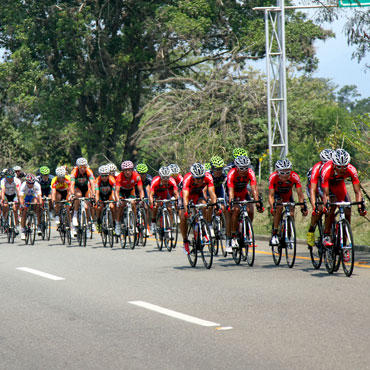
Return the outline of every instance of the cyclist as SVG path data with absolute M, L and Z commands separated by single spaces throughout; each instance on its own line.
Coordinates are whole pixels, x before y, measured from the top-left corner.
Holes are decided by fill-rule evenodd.
M 167 167 L 171 170 L 171 177 L 175 179 L 178 189 L 180 190 L 182 189 L 183 177 L 181 174 L 181 172 L 180 167 L 176 164 L 171 164 Z
M 17 178 L 15 178 L 15 174 L 12 168 L 6 170 L 5 174 L 5 178 L 1 179 L 1 203 L 3 206 L 3 216 L 6 221 L 7 219 L 9 206 L 8 206 L 7 202 L 17 202 L 20 198 L 20 193 L 21 181 Z M 19 204 L 15 204 L 13 210 L 14 208 L 14 212 L 16 227 L 16 232 L 19 233 L 19 229 L 18 212 Z
M 248 157 L 247 151 L 245 149 L 238 147 L 236 148 L 234 148 L 232 153 L 233 159 L 233 161 L 227 164 L 224 169 L 225 174 L 227 175 L 230 170 L 231 169 L 235 167 L 235 163 L 234 162 L 236 158 L 240 156 L 244 156 Z
M 90 198 L 95 198 L 95 179 L 94 175 L 92 171 L 88 166 L 88 161 L 82 157 L 77 159 L 76 163 L 76 167 L 72 170 L 71 175 L 71 180 L 72 184 L 71 191 L 72 196 L 77 198 L 74 202 L 74 211 L 72 220 L 73 228 L 73 232 L 75 236 L 76 234 L 75 226 L 78 226 L 78 221 L 77 217 L 79 205 L 79 201 L 78 198 L 85 197 Z M 87 201 L 86 204 L 86 210 L 87 218 L 89 221 L 90 218 L 91 202 Z M 90 238 L 90 230 L 91 229 L 87 228 L 87 238 Z M 92 231 L 95 231 L 95 226 L 93 223 L 92 227 Z
M 56 226 L 60 224 L 59 214 L 60 206 L 59 204 L 55 204 L 55 202 L 69 199 L 72 192 L 72 183 L 70 177 L 67 173 L 65 166 L 61 166 L 56 169 L 56 175 L 53 179 L 51 183 L 51 190 L 52 188 L 51 196 L 52 205 L 53 203 L 56 216 L 55 215 L 55 220 Z M 69 210 L 71 206 L 67 205 L 68 215 L 70 214 Z
M 43 166 L 39 168 L 40 175 L 36 177 L 36 181 L 40 184 L 41 187 L 42 197 L 49 197 L 49 196 L 51 192 L 51 183 L 54 177 L 50 174 L 50 170 L 47 166 Z M 49 209 L 51 209 L 51 200 L 49 200 Z
M 121 220 L 123 212 L 124 204 L 120 202 L 120 197 L 125 199 L 130 198 L 135 198 L 135 186 L 137 186 L 139 192 L 139 196 L 142 201 L 144 197 L 143 184 L 140 176 L 134 169 L 134 164 L 130 161 L 126 160 L 121 163 L 122 172 L 116 177 L 116 198 L 118 203 L 117 207 L 115 232 L 118 237 L 121 233 Z M 133 203 L 133 211 L 136 216 L 136 205 L 137 204 Z M 135 222 L 136 225 L 136 219 Z
M 236 248 L 238 244 L 236 238 L 237 227 L 240 210 L 240 205 L 233 205 L 233 200 L 251 200 L 250 192 L 251 192 L 255 200 L 259 200 L 259 193 L 255 174 L 252 168 L 250 168 L 250 159 L 246 156 L 241 155 L 234 160 L 235 167 L 228 172 L 227 178 L 228 202 L 231 212 L 226 214 L 226 252 L 232 252 L 232 248 Z M 248 204 L 247 209 L 250 218 L 252 222 L 254 218 L 254 208 L 252 204 Z M 257 210 L 262 213 L 264 211 L 261 200 L 257 205 Z M 247 187 L 250 182 L 251 191 L 249 192 Z
M 26 219 L 27 209 L 30 203 L 36 204 L 35 208 L 37 217 L 37 229 L 38 235 L 42 234 L 40 226 L 41 216 L 40 211 L 40 207 L 42 204 L 42 196 L 40 184 L 36 180 L 35 176 L 32 174 L 28 174 L 26 177 L 25 182 L 21 185 L 20 190 L 20 202 L 22 207 L 21 216 L 21 228 L 22 226 L 21 235 L 21 239 L 25 241 L 25 225 Z
M 299 201 L 300 202 L 304 202 L 304 196 L 299 176 L 296 172 L 292 171 L 292 163 L 287 159 L 286 159 L 276 161 L 275 167 L 276 171 L 271 174 L 269 178 L 269 194 L 268 198 L 270 207 L 270 211 L 273 216 L 273 225 L 272 236 L 270 241 L 270 245 L 278 245 L 279 243 L 277 232 L 281 214 L 283 210 L 283 206 L 276 206 L 276 210 L 274 207 L 274 202 L 294 202 L 292 190 L 294 186 L 295 186 Z M 304 217 L 308 215 L 307 205 L 301 205 L 301 211 Z M 291 208 L 291 215 L 294 219 L 294 207 Z
M 353 187 L 355 194 L 356 202 L 359 202 L 363 200 L 358 176 L 356 168 L 350 164 L 350 156 L 348 152 L 343 149 L 337 149 L 332 155 L 332 160 L 327 162 L 322 168 L 321 172 L 321 176 L 323 195 L 323 201 L 324 205 L 328 203 L 329 197 L 331 202 L 350 201 L 345 184 L 344 180 L 349 177 L 351 178 Z M 330 234 L 331 226 L 334 220 L 336 206 L 329 208 L 329 214 L 325 221 L 324 236 L 323 244 L 327 247 L 333 245 Z M 358 211 L 361 216 L 365 216 L 367 212 L 364 205 L 358 205 Z M 346 218 L 350 223 L 351 217 L 351 208 L 346 208 L 345 213 Z
M 98 232 L 101 233 L 101 227 L 102 223 L 101 216 L 104 206 L 102 202 L 110 200 L 116 201 L 115 193 L 116 187 L 116 181 L 114 177 L 110 175 L 110 169 L 108 165 L 104 165 L 99 167 L 98 171 L 100 176 L 96 179 L 95 197 L 97 210 L 97 224 Z M 109 206 L 111 210 L 113 219 L 115 219 L 115 203 L 110 203 Z
M 108 163 L 107 166 L 109 167 L 110 171 L 110 175 L 114 177 L 115 178 L 117 177 L 119 173 L 117 167 L 114 163 Z
M 178 205 L 179 203 L 180 228 L 184 244 L 184 254 L 190 254 L 189 241 L 187 238 L 187 233 L 188 229 L 187 220 L 189 213 L 188 205 L 191 200 L 194 204 L 201 203 L 206 204 L 206 191 L 208 191 L 212 203 L 216 203 L 217 198 L 215 192 L 213 181 L 211 174 L 207 172 L 201 163 L 194 163 L 190 168 L 190 172 L 184 176 L 182 192 L 181 190 Z M 211 212 L 205 212 L 205 218 L 209 223 L 210 221 Z
M 152 176 L 148 174 L 148 168 L 146 164 L 142 163 L 141 163 L 136 166 L 136 172 L 138 172 L 141 178 L 143 184 L 144 198 L 148 199 L 149 196 L 150 186 L 153 179 L 153 177 Z M 144 202 L 145 216 L 147 225 L 149 225 L 149 213 L 148 200 Z M 140 197 L 140 195 L 137 186 L 135 186 L 135 191 L 136 197 Z M 149 232 L 147 228 L 146 232 L 146 236 L 149 237 Z
M 20 179 L 22 181 L 26 176 L 26 175 L 22 170 L 20 166 L 14 166 L 13 169 L 16 175 L 16 178 Z
M 175 180 L 171 176 L 171 172 L 170 168 L 166 167 L 161 167 L 158 172 L 159 172 L 159 176 L 154 177 L 150 187 L 149 196 L 149 204 L 152 211 L 152 220 L 151 225 L 152 233 L 155 233 L 156 220 L 159 204 L 158 202 L 154 204 L 154 199 L 160 200 L 173 198 L 178 199 L 178 188 Z M 169 214 L 172 220 L 172 211 L 168 203 Z
M 325 149 L 321 151 L 320 156 L 321 161 L 318 162 L 308 171 L 307 176 L 306 193 L 313 209 L 312 213 L 310 226 L 307 235 L 307 244 L 309 248 L 315 246 L 315 236 L 314 234 L 315 226 L 324 211 L 326 210 L 324 206 L 318 205 L 316 210 L 316 201 L 322 198 L 321 179 L 320 175 L 323 165 L 330 160 L 334 151 L 331 149 Z

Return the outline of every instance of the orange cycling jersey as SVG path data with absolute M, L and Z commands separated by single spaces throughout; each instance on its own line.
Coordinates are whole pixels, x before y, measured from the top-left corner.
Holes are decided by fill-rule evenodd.
M 71 175 L 71 181 L 76 182 L 76 186 L 79 187 L 87 186 L 89 182 L 89 180 L 95 180 L 94 174 L 90 168 L 86 168 L 86 170 L 84 174 L 80 173 L 79 169 L 80 168 L 76 167 L 72 170 Z
M 55 189 L 59 191 L 64 191 L 68 190 L 70 183 L 71 185 L 71 180 L 69 175 L 67 175 L 62 179 L 64 180 L 61 180 L 56 176 L 52 179 L 51 186 L 52 189 Z

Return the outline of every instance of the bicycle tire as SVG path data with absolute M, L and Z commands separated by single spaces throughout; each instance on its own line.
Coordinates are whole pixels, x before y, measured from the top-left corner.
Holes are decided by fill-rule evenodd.
M 172 249 L 172 232 L 169 214 L 168 212 L 164 212 L 163 222 L 164 220 L 163 227 L 163 238 L 164 244 L 169 253 Z
M 224 257 L 227 257 L 226 246 L 226 222 L 225 217 L 223 212 L 220 217 L 220 234 L 221 232 L 220 238 L 221 242 L 220 243 L 221 250 Z
M 246 242 L 247 237 L 246 230 L 247 230 L 246 219 L 241 213 L 240 216 L 238 234 L 238 244 L 240 248 L 241 255 L 241 259 L 244 261 L 248 260 L 247 259 L 248 248 L 248 244 Z
M 212 226 L 215 235 L 213 239 L 214 243 L 214 256 L 218 256 L 219 248 L 219 223 L 215 215 L 213 215 L 212 220 Z
M 238 242 L 238 246 L 232 248 L 232 255 L 234 262 L 238 265 L 240 264 L 242 256 L 241 249 L 241 247 Z
M 86 247 L 87 241 L 87 226 L 88 228 L 87 222 L 87 218 L 85 210 L 84 209 L 81 213 L 81 232 L 82 246 L 85 247 Z
M 161 251 L 163 247 L 163 211 L 161 208 L 158 212 L 156 221 L 155 236 L 156 241 L 159 251 Z
M 179 226 L 178 219 L 179 217 L 176 211 L 174 209 L 173 214 L 173 223 L 172 227 L 173 231 L 172 232 L 173 242 L 172 249 L 175 249 L 177 245 L 179 230 Z
M 253 227 L 252 222 L 249 217 L 247 217 L 246 224 L 246 231 L 245 233 L 247 238 L 245 244 L 247 244 L 246 253 L 246 260 L 249 266 L 253 266 L 255 259 L 255 239 Z
M 197 253 L 199 246 L 198 248 L 199 234 L 199 227 L 196 231 L 194 228 L 196 224 L 194 220 L 191 224 L 188 229 L 187 237 L 189 241 L 189 249 L 190 253 L 187 256 L 189 263 L 191 267 L 195 267 L 197 263 Z
M 41 236 L 42 240 L 45 240 L 46 236 L 46 222 L 45 217 L 44 210 L 41 211 L 41 217 L 40 215 L 41 220 L 40 224 L 41 232 Z
M 321 217 L 318 222 L 316 224 L 314 230 L 315 240 L 315 244 L 314 246 L 309 248 L 310 252 L 311 261 L 313 266 L 315 269 L 319 269 L 321 266 L 323 258 L 323 244 L 322 246 L 323 235 L 322 224 Z
M 33 214 L 29 217 L 31 218 L 30 229 L 30 244 L 33 245 L 34 245 L 36 236 L 36 222 L 34 214 Z
M 15 226 L 14 213 L 10 210 L 9 209 L 8 224 L 8 243 L 14 244 L 15 234 Z
M 341 248 L 341 254 L 342 266 L 345 273 L 348 278 L 352 275 L 354 267 L 355 252 L 353 235 L 350 224 L 348 220 L 344 219 L 342 224 L 343 228 L 343 248 Z M 347 256 L 348 258 L 350 260 L 347 260 Z
M 65 244 L 66 237 L 65 220 L 66 215 L 64 212 L 60 212 L 60 216 L 59 217 L 60 223 L 58 227 L 59 234 L 63 245 Z
M 46 237 L 47 241 L 49 241 L 51 237 L 51 222 L 49 212 L 50 211 L 46 210 Z
M 107 213 L 104 207 L 103 212 L 103 213 L 101 217 L 102 222 L 101 225 L 101 237 L 104 248 L 105 246 L 106 248 L 107 242 L 108 235 L 107 237 L 108 230 Z
M 287 232 L 287 240 L 285 240 L 285 248 L 286 260 L 289 268 L 293 268 L 295 262 L 296 256 L 296 233 L 294 221 L 292 217 L 288 215 L 287 219 L 287 223 L 286 224 L 288 229 Z
M 107 217 L 108 223 L 107 221 L 108 227 L 108 242 L 110 247 L 113 248 L 114 242 L 113 227 L 114 229 L 113 222 L 113 218 L 112 213 L 110 209 L 108 209 L 107 212 Z
M 200 251 L 204 266 L 208 269 L 212 267 L 214 251 L 213 250 L 213 239 L 212 239 L 210 230 L 209 226 L 206 221 L 201 221 L 200 224 L 200 236 L 199 240 L 200 244 Z
M 132 210 L 127 211 L 127 227 L 125 235 L 126 243 L 130 248 L 130 249 L 134 249 L 136 244 L 136 230 L 135 219 L 134 214 Z
M 66 238 L 68 245 L 71 245 L 72 241 L 71 227 L 71 223 L 69 219 L 68 214 L 65 210 L 64 212 L 64 227 L 66 235 Z

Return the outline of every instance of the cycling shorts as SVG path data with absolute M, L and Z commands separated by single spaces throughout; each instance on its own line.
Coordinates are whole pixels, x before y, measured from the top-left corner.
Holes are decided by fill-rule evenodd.
M 90 196 L 89 187 L 88 185 L 78 186 L 76 183 L 76 188 L 80 190 L 82 195 L 82 197 L 88 197 Z
M 51 188 L 50 187 L 48 188 L 42 189 L 41 187 L 42 196 L 48 197 L 49 196 L 51 192 Z
M 278 202 L 294 202 L 294 200 L 293 195 L 288 193 L 289 194 L 284 194 L 274 193 L 274 200 Z
M 16 193 L 15 193 L 11 195 L 6 195 L 5 193 L 5 197 L 4 199 L 9 202 L 17 202 L 18 200 L 16 196 Z
M 28 205 L 27 203 L 33 203 L 33 200 L 37 198 L 33 195 L 28 195 L 24 198 L 25 206 L 27 209 Z
M 120 188 L 120 192 L 119 192 L 121 197 L 125 198 L 123 199 L 131 198 L 135 198 L 135 188 L 129 189 Z
M 345 183 L 346 182 L 342 181 L 338 183 L 339 184 L 329 186 L 329 193 L 330 197 L 336 197 L 338 202 L 345 201 L 346 201 L 349 199 Z
M 57 189 L 56 191 L 61 195 L 61 200 L 67 200 L 67 195 L 68 191 L 66 190 L 62 191 Z
M 192 204 L 196 204 L 200 201 L 205 199 L 203 195 L 204 194 L 191 194 L 193 195 L 189 195 L 189 204 L 191 200 L 194 203 Z M 178 208 L 179 210 L 183 210 L 184 208 L 183 198 L 181 197 L 179 197 L 178 200 Z

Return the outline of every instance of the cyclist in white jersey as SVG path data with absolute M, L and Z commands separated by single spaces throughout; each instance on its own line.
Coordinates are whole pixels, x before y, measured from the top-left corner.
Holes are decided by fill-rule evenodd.
M 21 181 L 17 178 L 15 178 L 15 172 L 10 168 L 5 172 L 5 176 L 1 181 L 0 185 L 1 191 L 1 203 L 3 206 L 3 215 L 5 220 L 7 219 L 9 207 L 7 202 L 18 202 L 20 195 L 20 191 Z M 16 233 L 19 234 L 19 230 L 18 211 L 19 205 L 18 203 L 13 206 L 16 226 Z
M 27 210 L 29 203 L 36 203 L 35 209 L 37 217 L 37 227 L 38 235 L 41 235 L 40 221 L 41 219 L 40 211 L 40 207 L 42 204 L 42 193 L 40 184 L 36 180 L 35 176 L 32 174 L 28 174 L 26 177 L 26 181 L 21 185 L 20 192 L 20 200 L 22 208 L 22 215 L 21 224 L 22 228 L 21 235 L 21 239 L 24 240 L 25 238 L 25 226 Z

